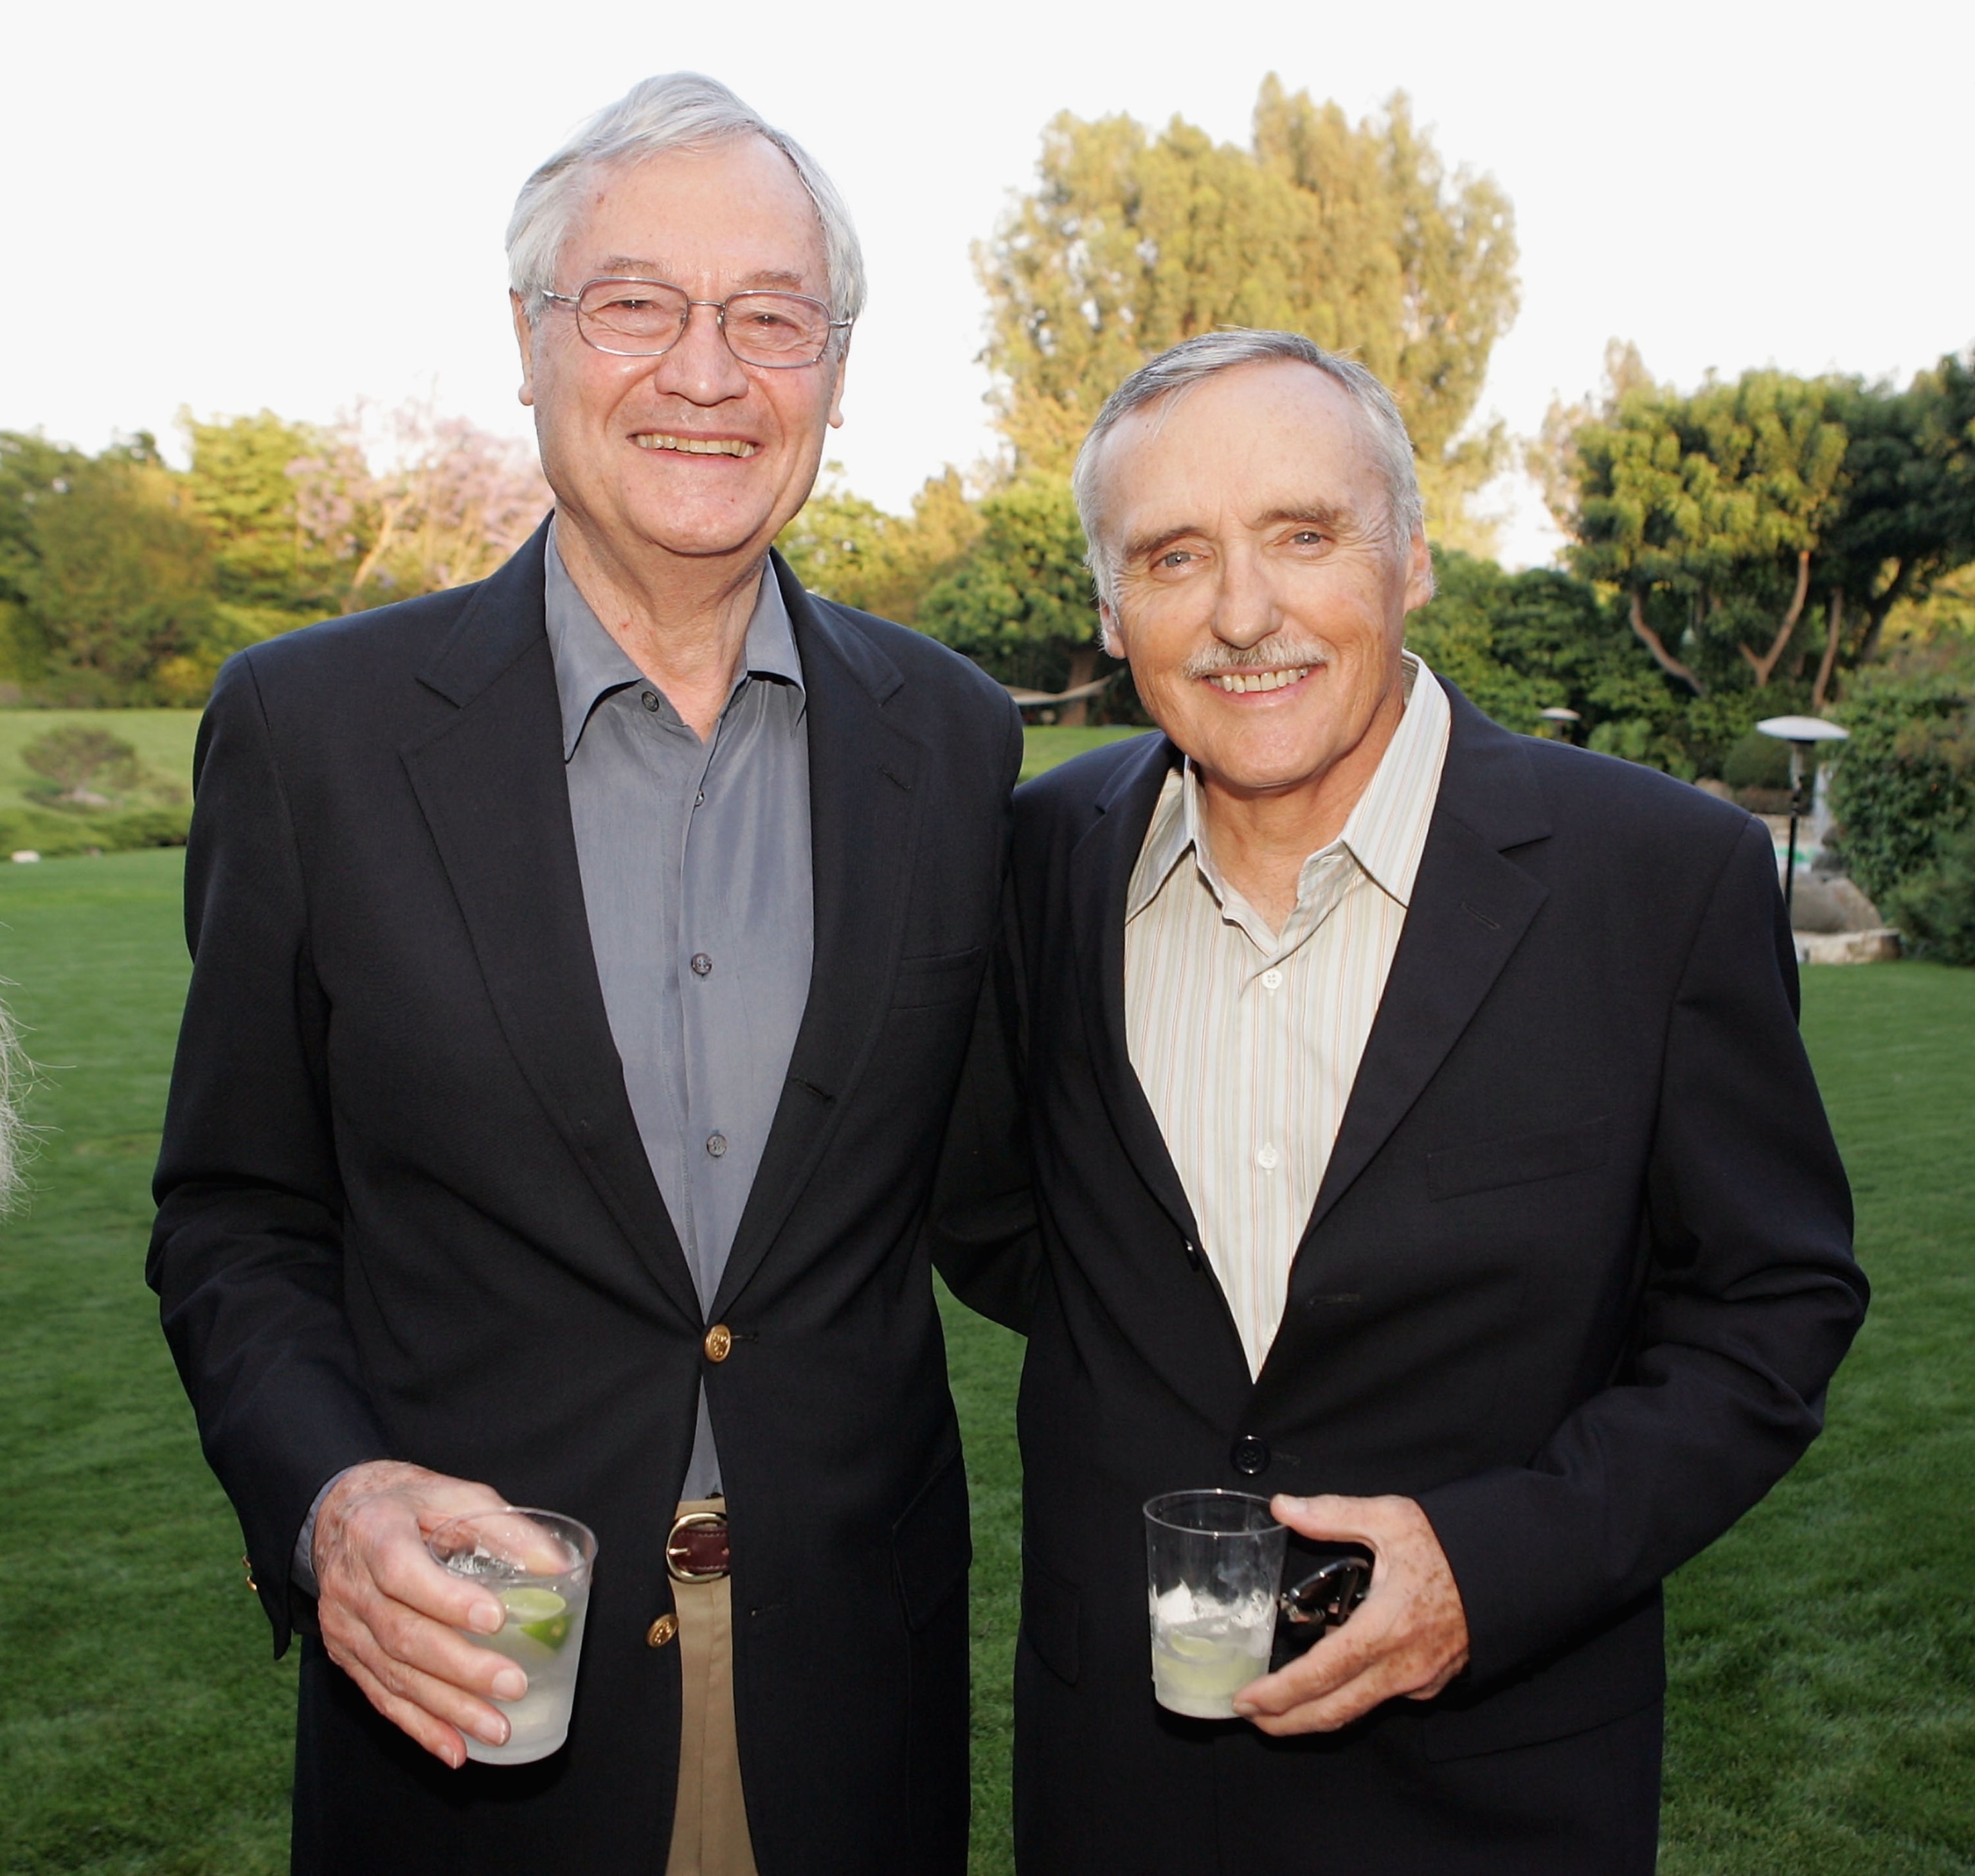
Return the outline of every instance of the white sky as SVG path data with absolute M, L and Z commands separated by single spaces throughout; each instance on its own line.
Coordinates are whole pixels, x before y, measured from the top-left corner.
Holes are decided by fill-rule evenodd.
M 1975 340 L 1975 248 L 1970 216 L 1975 5 L 1965 0 L 1879 0 L 1871 6 L 1680 0 L 1621 8 L 1580 4 L 1228 5 L 1226 0 L 1002 0 L 979 8 L 840 0 L 634 7 L 607 0 L 519 7 L 502 0 L 62 6 L 16 2 L 0 82 L 1 422 L 96 448 L 120 429 L 171 432 L 178 408 L 327 419 L 361 395 L 393 402 L 435 378 L 441 403 L 502 432 L 521 432 L 499 241 L 518 182 L 580 118 L 655 70 L 706 70 L 807 143 L 840 183 L 861 226 L 874 291 L 853 351 L 846 425 L 831 442 L 851 487 L 895 509 L 946 461 L 967 467 L 991 448 L 978 353 L 985 310 L 969 251 L 1033 172 L 1042 126 L 1059 109 L 1163 123 L 1173 112 L 1242 143 L 1264 72 L 1361 115 L 1403 87 L 1447 161 L 1493 172 L 1513 200 L 1522 251 L 1523 313 L 1497 353 L 1482 409 L 1533 432 L 1552 395 L 1589 390 L 1609 336 L 1634 338 L 1655 373 L 1682 383 L 1753 365 L 1904 374 Z M 1512 513 L 1507 558 L 1543 560 L 1554 537 L 1520 478 L 1494 494 Z

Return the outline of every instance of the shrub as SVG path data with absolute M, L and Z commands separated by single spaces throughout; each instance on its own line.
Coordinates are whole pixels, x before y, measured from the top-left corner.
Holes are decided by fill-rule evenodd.
M 1975 819 L 1971 819 L 1939 843 L 1934 862 L 1904 879 L 1888 898 L 1885 908 L 1919 955 L 1951 965 L 1975 966 Z
M 1969 701 L 1975 689 L 1975 662 L 1964 652 L 1933 650 L 1911 656 L 1881 670 L 1861 675 L 1840 715 L 1852 734 L 1833 773 L 1831 800 L 1839 827 L 1839 849 L 1853 879 L 1875 902 L 1888 901 L 1901 883 L 1932 869 L 1942 857 L 1944 844 L 1975 813 L 1975 717 Z

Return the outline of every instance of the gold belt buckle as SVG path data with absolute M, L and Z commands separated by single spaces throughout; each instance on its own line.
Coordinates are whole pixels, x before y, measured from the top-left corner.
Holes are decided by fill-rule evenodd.
M 671 1527 L 665 1549 L 668 1570 L 673 1580 L 685 1583 L 702 1583 L 719 1580 L 730 1574 L 727 1546 L 727 1520 L 724 1513 L 700 1511 L 679 1515 Z

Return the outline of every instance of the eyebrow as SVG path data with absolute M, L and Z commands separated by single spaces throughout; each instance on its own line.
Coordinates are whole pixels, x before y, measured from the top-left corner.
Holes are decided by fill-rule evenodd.
M 1274 508 L 1257 517 L 1252 525 L 1265 528 L 1287 523 L 1306 523 L 1344 537 L 1364 531 L 1355 510 L 1319 500 Z M 1176 543 L 1204 531 L 1197 524 L 1186 524 L 1127 539 L 1122 557 L 1129 563 L 1155 557 Z
M 624 278 L 648 279 L 661 284 L 673 284 L 664 264 L 643 258 L 618 255 L 609 257 L 600 263 L 600 270 L 593 278 Z M 734 291 L 780 290 L 803 294 L 807 284 L 802 274 L 784 269 L 761 269 L 741 277 Z

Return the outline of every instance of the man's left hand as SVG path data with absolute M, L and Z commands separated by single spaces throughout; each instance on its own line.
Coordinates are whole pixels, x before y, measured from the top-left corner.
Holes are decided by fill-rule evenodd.
M 1303 1536 L 1323 1543 L 1356 1543 L 1372 1550 L 1375 1559 L 1370 1592 L 1349 1620 L 1283 1669 L 1250 1683 L 1236 1695 L 1235 1711 L 1266 1733 L 1277 1736 L 1337 1730 L 1392 1697 L 1428 1700 L 1441 1691 L 1466 1664 L 1470 1651 L 1467 1621 L 1459 1590 L 1429 1520 L 1415 1500 L 1396 1496 L 1366 1499 L 1326 1495 L 1306 1500 L 1278 1494 L 1271 1503 L 1274 1516 Z

